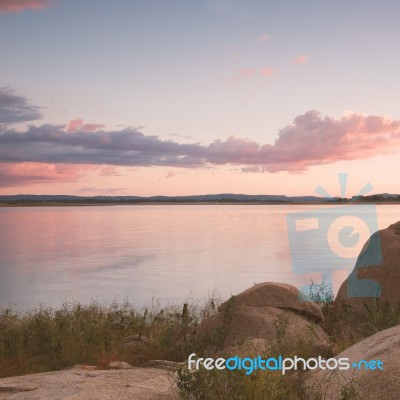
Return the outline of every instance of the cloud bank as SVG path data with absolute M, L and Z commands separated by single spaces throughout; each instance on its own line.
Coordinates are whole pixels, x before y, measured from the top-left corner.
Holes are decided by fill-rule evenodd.
M 49 0 L 0 0 L 0 14 L 11 12 L 21 12 L 27 9 L 39 10 L 48 6 L 50 2 Z
M 251 140 L 232 136 L 224 140 L 217 140 L 207 145 L 196 143 L 180 143 L 173 140 L 164 140 L 154 135 L 146 135 L 137 128 L 129 128 L 118 130 L 107 130 L 104 125 L 92 123 L 88 124 L 78 118 L 65 125 L 46 124 L 39 126 L 31 126 L 22 132 L 12 128 L 13 123 L 31 121 L 41 118 L 38 107 L 30 105 L 25 98 L 15 95 L 11 89 L 1 89 L 0 94 L 0 185 L 6 186 L 21 185 L 29 182 L 74 181 L 84 174 L 91 172 L 106 176 L 118 175 L 117 166 L 150 167 L 154 166 L 191 168 L 214 167 L 224 165 L 239 166 L 243 172 L 268 172 L 273 173 L 284 171 L 295 173 L 304 171 L 313 166 L 345 161 L 369 158 L 379 154 L 393 153 L 400 147 L 400 121 L 381 116 L 354 114 L 348 114 L 340 118 L 324 116 L 316 110 L 312 110 L 296 117 L 293 123 L 281 129 L 275 141 L 270 144 L 261 144 Z
M 10 124 L 14 123 L 32 121 L 41 118 L 41 114 L 39 112 L 39 107 L 34 106 L 30 105 L 24 97 L 15 95 L 13 90 L 6 88 L 0 88 L 0 124 Z
M 163 140 L 156 136 L 148 136 L 133 128 L 111 131 L 102 129 L 94 131 L 86 129 L 83 121 L 75 131 L 70 130 L 71 125 L 65 126 L 58 126 L 47 124 L 40 126 L 32 126 L 22 133 L 8 128 L 0 132 L 0 163 L 17 163 L 74 164 L 128 166 L 160 166 L 193 168 L 222 165 L 241 165 L 246 172 L 257 171 L 280 172 L 278 171 L 301 172 L 312 166 L 326 164 L 344 160 L 353 160 L 367 158 L 380 154 L 392 153 L 400 144 L 400 121 L 394 120 L 379 116 L 369 116 L 357 114 L 347 115 L 339 119 L 322 116 L 318 111 L 309 111 L 293 119 L 293 123 L 281 129 L 275 142 L 271 144 L 260 144 L 253 141 L 232 136 L 224 140 L 217 140 L 208 145 L 180 143 L 170 140 Z
M 80 166 L 55 164 L 35 163 L 28 162 L 26 163 L 0 163 L 0 186 L 7 187 L 21 186 L 29 184 L 40 183 L 73 182 L 80 178 L 88 169 L 92 169 L 92 166 Z

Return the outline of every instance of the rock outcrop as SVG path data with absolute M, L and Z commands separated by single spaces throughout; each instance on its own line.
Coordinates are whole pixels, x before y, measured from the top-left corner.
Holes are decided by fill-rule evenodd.
M 323 316 L 319 307 L 309 299 L 300 299 L 301 293 L 294 286 L 278 283 L 268 282 L 256 285 L 232 298 L 220 306 L 217 313 L 206 319 L 190 334 L 188 339 L 194 349 L 200 349 L 206 352 L 216 353 L 216 352 L 252 355 L 264 354 L 269 343 L 279 340 L 311 346 L 316 355 L 330 355 L 331 351 L 327 336 L 320 326 Z
M 370 360 L 381 361 L 383 370 L 375 366 L 373 370 L 366 370 L 364 362 L 361 369 L 351 367 L 347 370 L 336 371 L 322 370 L 307 373 L 309 377 L 308 384 L 312 389 L 315 394 L 325 393 L 324 399 L 329 400 L 339 400 L 345 398 L 359 398 L 365 400 L 398 400 L 400 392 L 400 380 L 397 378 L 400 370 L 400 326 L 396 326 L 377 333 L 355 344 L 335 357 L 336 359 L 343 358 L 349 358 L 349 364 L 357 363 L 361 360 L 372 361 Z M 344 393 L 351 393 L 355 390 L 359 397 L 345 397 Z
M 370 240 L 366 243 L 358 259 L 355 267 L 352 273 L 349 277 L 342 285 L 335 300 L 336 303 L 344 303 L 350 305 L 356 312 L 360 313 L 365 310 L 365 304 L 376 301 L 381 305 L 388 304 L 393 307 L 399 306 L 400 302 L 400 221 L 384 229 L 379 231 L 371 236 Z M 377 254 L 378 250 L 376 244 L 380 242 L 381 257 Z
M 112 399 L 117 400 L 133 399 L 138 400 L 174 400 L 178 399 L 174 391 L 170 372 L 162 369 L 150 368 L 137 368 L 117 370 L 87 370 L 79 368 L 74 368 L 69 370 L 34 374 L 0 379 L 0 400 L 108 400 Z

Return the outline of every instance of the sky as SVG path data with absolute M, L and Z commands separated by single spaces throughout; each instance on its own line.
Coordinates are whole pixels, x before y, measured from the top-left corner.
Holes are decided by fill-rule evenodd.
M 400 131 L 400 54 L 398 47 L 400 36 L 400 3 L 395 0 L 372 1 L 368 0 L 338 1 L 304 0 L 96 0 L 0 0 L 0 194 L 141 195 L 181 195 L 215 193 L 314 195 L 316 186 L 321 185 L 333 196 L 341 194 L 337 173 L 349 173 L 348 196 L 355 195 L 367 183 L 372 183 L 372 193 L 400 193 L 400 186 L 395 176 L 399 163 Z

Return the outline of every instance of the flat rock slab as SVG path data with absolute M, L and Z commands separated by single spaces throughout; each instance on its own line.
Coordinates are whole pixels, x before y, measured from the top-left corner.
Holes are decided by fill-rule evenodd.
M 151 368 L 135 368 L 123 370 L 97 370 L 93 371 L 79 370 L 68 370 L 27 375 L 0 379 L 0 400 L 109 400 L 174 400 L 178 398 L 174 394 L 172 376 L 170 372 L 161 369 Z
M 352 369 L 333 373 L 329 371 L 321 371 L 309 372 L 309 382 L 310 386 L 315 388 L 316 393 L 324 393 L 326 400 L 338 400 L 350 397 L 343 397 L 341 392 L 343 387 L 354 382 L 353 386 L 357 389 L 359 395 L 362 400 L 400 400 L 400 382 L 399 378 L 400 368 L 400 326 L 396 326 L 377 333 L 355 344 L 338 355 L 334 358 L 349 358 L 350 363 L 362 360 L 382 360 L 384 370 L 364 370 Z

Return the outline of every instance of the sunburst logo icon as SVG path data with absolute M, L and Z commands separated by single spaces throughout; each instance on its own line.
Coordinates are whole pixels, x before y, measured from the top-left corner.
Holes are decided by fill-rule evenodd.
M 327 202 L 331 207 L 324 205 L 318 206 L 312 210 L 287 214 L 287 224 L 292 270 L 295 275 L 319 275 L 324 283 L 332 288 L 332 274 L 336 271 L 346 271 L 348 276 L 355 267 L 375 266 L 381 264 L 381 258 L 380 240 L 376 238 L 378 230 L 378 224 L 376 206 L 372 204 L 357 204 L 358 198 L 372 190 L 372 185 L 368 182 L 350 201 L 345 198 L 347 189 L 348 173 L 338 173 L 341 197 L 333 197 L 319 184 L 315 191 L 328 200 Z M 378 282 L 369 282 L 367 286 L 352 273 L 352 283 L 348 285 L 348 295 L 352 297 L 376 297 L 380 292 Z M 309 294 L 311 290 L 311 285 L 305 285 L 300 288 L 303 293 Z M 368 256 L 358 257 L 368 248 Z M 372 243 L 370 238 L 375 234 Z

